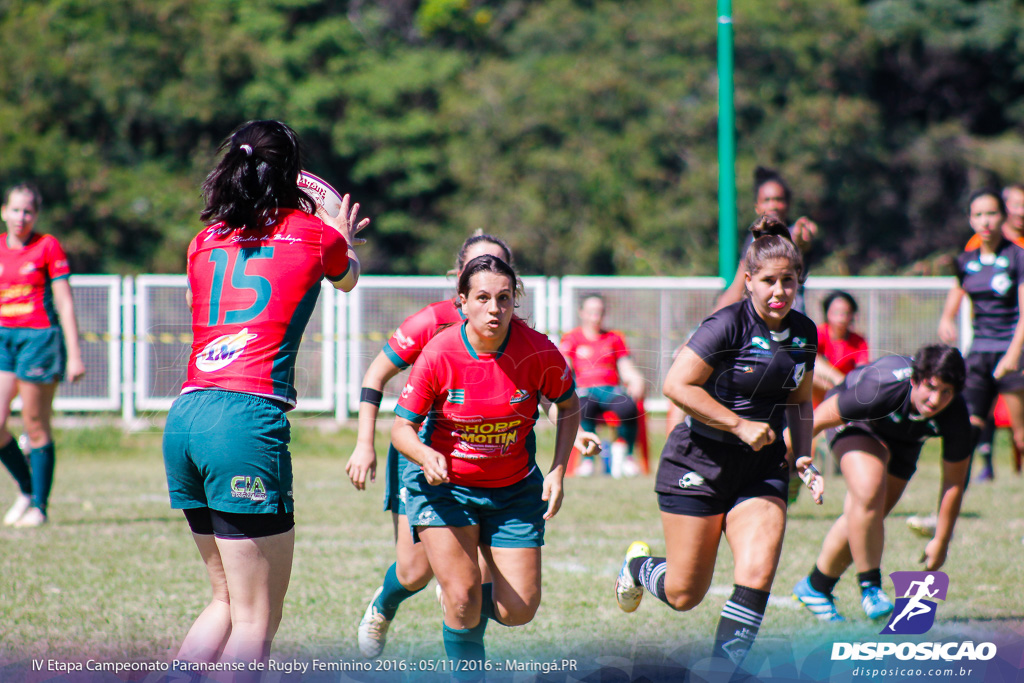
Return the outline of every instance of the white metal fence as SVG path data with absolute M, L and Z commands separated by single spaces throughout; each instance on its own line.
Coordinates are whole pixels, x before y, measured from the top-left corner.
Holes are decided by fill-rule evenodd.
M 190 315 L 185 302 L 185 277 L 181 275 L 145 275 L 132 278 L 113 275 L 72 276 L 72 280 L 87 377 L 77 385 L 61 384 L 56 401 L 57 410 L 86 412 L 121 411 L 127 421 L 140 413 L 167 410 L 180 389 L 191 344 Z M 668 407 L 659 392 L 675 351 L 709 313 L 724 284 L 720 278 L 652 278 L 571 276 L 562 278 L 524 277 L 526 293 L 517 313 L 554 340 L 577 325 L 576 314 L 580 298 L 593 291 L 602 294 L 607 301 L 607 326 L 624 332 L 635 362 L 649 383 L 648 409 L 658 411 Z M 298 410 L 344 418 L 357 409 L 361 379 L 369 364 L 402 320 L 427 304 L 454 296 L 454 282 L 448 278 L 364 276 L 354 291 L 344 295 L 326 284 L 304 336 L 296 367 Z M 953 278 L 811 278 L 807 281 L 807 313 L 818 322 L 822 321 L 821 301 L 831 289 L 846 289 L 861 305 L 857 329 L 869 342 L 873 357 L 888 353 L 911 353 L 922 344 L 937 341 L 936 325 Z M 961 311 L 961 349 L 970 343 L 969 309 Z M 392 382 L 383 407 L 393 407 L 400 380 Z

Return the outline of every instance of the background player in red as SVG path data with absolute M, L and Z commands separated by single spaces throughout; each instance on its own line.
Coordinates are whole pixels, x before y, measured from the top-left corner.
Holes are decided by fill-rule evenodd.
M 376 423 L 383 390 L 387 383 L 401 371 L 414 363 L 427 343 L 441 330 L 448 326 L 462 322 L 465 318 L 456 298 L 434 303 L 405 319 L 367 369 L 362 384 L 357 444 L 345 468 L 354 486 L 364 490 L 368 479 L 375 480 L 377 458 L 375 449 Z M 383 649 L 389 627 L 403 601 L 422 590 L 433 576 L 423 545 L 414 543 L 406 515 L 405 503 L 401 494 L 403 472 L 410 462 L 389 444 L 386 467 L 384 509 L 392 511 L 396 543 L 396 561 L 386 571 L 381 586 L 374 594 L 359 624 L 358 637 L 360 652 L 367 657 L 377 657 Z M 469 237 L 463 244 L 456 258 L 455 273 L 460 275 L 466 263 L 479 256 L 489 254 L 512 264 L 512 254 L 505 241 L 490 235 L 480 234 Z
M 34 227 L 41 205 L 41 197 L 34 185 L 20 184 L 6 191 L 0 214 L 6 226 L 5 240 L 0 246 L 0 445 L 0 459 L 19 485 L 19 495 L 4 516 L 3 524 L 21 527 L 37 527 L 47 522 L 47 506 L 55 470 L 55 449 L 51 430 L 52 403 L 59 381 L 64 377 L 75 383 L 85 375 L 85 368 L 82 361 L 67 258 L 55 237 L 34 232 Z M 6 426 L 16 394 L 22 398 L 21 414 L 30 449 L 28 461 Z
M 344 196 L 339 216 L 328 225 L 315 215 L 315 203 L 295 185 L 303 163 L 298 138 L 288 126 L 276 121 L 252 121 L 241 126 L 221 144 L 222 159 L 203 184 L 206 206 L 200 215 L 207 225 L 193 240 L 188 250 L 187 274 L 194 341 L 182 393 L 169 412 L 164 435 L 164 459 L 172 507 L 183 510 L 210 579 L 213 596 L 186 636 L 176 657 L 193 662 L 265 662 L 280 621 L 291 570 L 294 542 L 290 425 L 284 413 L 295 406 L 294 367 L 301 337 L 316 303 L 324 276 L 343 292 L 353 289 L 358 278 L 358 262 L 351 247 L 368 220 L 357 221 L 358 203 L 349 211 L 349 196 Z
M 761 217 L 751 229 L 755 237 L 744 258 L 748 299 L 721 309 L 705 319 L 676 358 L 665 380 L 664 394 L 690 416 L 672 431 L 661 455 L 656 485 L 666 545 L 666 557 L 653 557 L 649 545 L 638 540 L 628 547 L 614 590 L 620 609 L 632 613 L 639 605 L 645 588 L 674 610 L 687 611 L 700 604 L 711 586 L 720 540 L 724 533 L 735 559 L 733 591 L 722 612 L 711 655 L 740 665 L 760 628 L 779 561 L 786 524 L 786 501 L 789 473 L 782 431 L 788 421 L 797 468 L 820 504 L 824 482 L 811 463 L 811 391 L 816 332 L 812 320 L 792 309 L 801 273 L 801 256 L 783 223 L 771 217 Z
M 484 658 L 483 636 L 488 618 L 508 626 L 527 624 L 539 608 L 541 593 L 541 556 L 545 523 L 561 508 L 565 468 L 579 423 L 578 403 L 570 370 L 555 346 L 544 336 L 513 316 L 518 284 L 515 273 L 502 259 L 483 255 L 470 262 L 460 276 L 458 292 L 467 321 L 442 331 L 424 348 L 400 397 L 391 438 L 397 449 L 420 467 L 406 469 L 407 513 L 415 534 L 421 540 L 442 591 L 444 614 L 443 637 L 448 657 L 456 663 L 456 679 L 482 679 Z M 534 428 L 542 395 L 558 406 L 555 452 L 549 474 L 542 476 L 536 462 Z M 481 552 L 491 570 L 493 583 L 483 584 L 477 558 Z M 432 422 L 422 443 L 416 430 L 429 413 Z
M 639 469 L 632 457 L 637 437 L 639 416 L 638 405 L 645 395 L 645 380 L 631 360 L 625 339 L 620 332 L 604 329 L 605 301 L 601 295 L 594 293 L 582 297 L 579 309 L 580 326 L 566 333 L 561 340 L 560 349 L 574 371 L 577 389 L 580 399 L 581 427 L 588 432 L 595 432 L 602 414 L 610 410 L 618 416 L 617 438 L 611 445 L 611 473 L 613 477 L 637 476 Z M 593 472 L 593 458 L 583 457 L 577 470 L 578 476 L 587 476 Z

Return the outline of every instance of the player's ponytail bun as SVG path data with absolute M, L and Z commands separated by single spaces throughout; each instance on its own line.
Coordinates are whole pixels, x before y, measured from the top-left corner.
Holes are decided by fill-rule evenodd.
M 788 260 L 797 273 L 799 281 L 805 280 L 802 255 L 798 247 L 794 244 L 788 227 L 773 216 L 765 214 L 759 217 L 750 227 L 753 240 L 744 257 L 745 270 L 753 276 L 759 271 L 767 261 L 782 259 Z
M 249 121 L 238 128 L 222 142 L 218 151 L 224 153 L 218 165 L 204 181 L 203 190 L 206 206 L 201 213 L 202 220 L 208 225 L 224 221 L 228 228 L 259 227 L 267 224 L 273 220 L 278 209 L 299 209 L 308 213 L 315 212 L 315 204 L 296 184 L 302 165 L 301 147 L 297 135 L 290 127 L 277 120 Z

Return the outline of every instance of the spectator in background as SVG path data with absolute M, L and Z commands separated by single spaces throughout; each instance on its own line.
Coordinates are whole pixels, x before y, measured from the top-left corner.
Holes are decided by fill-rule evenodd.
M 35 224 L 41 205 L 41 195 L 33 185 L 21 184 L 7 190 L 0 212 L 6 227 L 6 238 L 0 246 L 0 412 L 0 459 L 18 484 L 19 494 L 4 516 L 5 526 L 38 527 L 47 522 L 47 508 L 55 467 L 55 450 L 51 428 L 52 404 L 59 381 L 65 377 L 73 383 L 86 374 L 81 355 L 67 257 L 55 237 L 34 232 Z M 21 414 L 30 449 L 28 460 L 6 426 L 16 394 L 22 398 Z
M 602 295 L 591 293 L 582 299 L 578 313 L 581 325 L 565 334 L 561 339 L 560 349 L 574 371 L 580 400 L 582 430 L 595 432 L 597 423 L 606 411 L 614 412 L 618 419 L 617 436 L 611 447 L 611 473 L 612 477 L 635 476 L 640 472 L 633 457 L 640 417 L 638 405 L 645 395 L 645 380 L 631 360 L 628 347 L 622 333 L 603 328 L 606 306 Z M 593 460 L 589 457 L 583 457 L 577 471 L 578 476 L 588 476 L 593 473 Z
M 789 223 L 789 212 L 791 205 L 792 193 L 788 185 L 776 170 L 758 166 L 754 172 L 755 213 L 759 216 L 772 216 L 788 226 L 793 241 L 800 249 L 804 257 L 804 269 L 802 281 L 793 305 L 794 310 L 804 313 L 804 292 L 802 283 L 806 278 L 808 272 L 806 255 L 818 233 L 818 227 L 816 223 L 805 216 L 798 217 L 794 223 Z M 733 281 L 717 300 L 715 307 L 716 311 L 741 300 L 744 292 L 744 268 L 742 260 L 737 268 Z M 748 236 L 741 249 L 741 253 L 745 254 L 753 239 Z
M 1003 235 L 1024 248 L 1024 185 L 1013 184 L 1007 186 L 1003 189 L 1002 194 L 1007 213 L 1006 220 L 1003 225 Z
M 870 361 L 867 340 L 851 330 L 858 311 L 858 304 L 848 292 L 836 290 L 829 293 L 822 302 L 825 322 L 817 327 L 818 341 L 816 367 L 814 378 L 814 403 L 815 407 L 821 402 L 826 391 L 839 384 L 847 374 L 856 366 L 866 364 Z

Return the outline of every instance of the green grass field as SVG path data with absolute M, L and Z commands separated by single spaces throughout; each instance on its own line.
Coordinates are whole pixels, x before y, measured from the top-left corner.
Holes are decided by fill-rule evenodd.
M 0 680 L 10 680 L 2 666 L 43 657 L 59 659 L 166 660 L 208 598 L 205 575 L 182 515 L 169 509 L 163 474 L 159 431 L 125 434 L 114 428 L 65 430 L 58 434 L 58 467 L 48 526 L 35 530 L 0 529 Z M 514 630 L 492 625 L 487 634 L 488 658 L 550 659 L 561 657 L 638 657 L 654 652 L 707 651 L 731 584 L 732 555 L 723 541 L 712 591 L 700 607 L 678 615 L 648 596 L 636 614 L 625 615 L 616 608 L 611 587 L 626 546 L 634 539 L 648 540 L 656 554 L 664 550 L 652 476 L 617 481 L 602 477 L 567 480 L 564 509 L 548 526 L 544 560 L 544 601 L 534 622 Z M 381 512 L 382 480 L 362 494 L 351 487 L 343 471 L 355 437 L 352 431 L 324 433 L 313 419 L 293 419 L 297 546 L 292 581 L 274 655 L 283 658 L 355 659 L 355 629 L 366 604 L 393 558 L 391 517 Z M 945 569 L 950 578 L 950 592 L 929 638 L 968 634 L 1024 634 L 1024 596 L 1019 589 L 1023 529 L 1024 481 L 1011 472 L 1006 437 L 1000 434 L 996 482 L 971 486 Z M 789 597 L 789 588 L 810 569 L 825 531 L 842 508 L 842 478 L 829 476 L 825 506 L 815 507 L 805 495 L 792 509 L 774 594 L 754 652 L 781 642 L 875 639 L 880 627 L 863 618 L 853 576 L 848 573 L 837 588 L 840 608 L 852 621 L 837 628 L 818 624 Z M 905 527 L 906 516 L 932 510 L 938 493 L 938 447 L 927 447 L 920 469 L 888 523 L 884 572 L 917 569 L 924 542 Z M 406 602 L 392 627 L 384 657 L 397 659 L 442 658 L 439 609 L 430 589 Z M 16 491 L 7 475 L 0 477 L 0 507 L 6 508 Z M 549 460 L 553 430 L 541 432 L 541 462 Z

